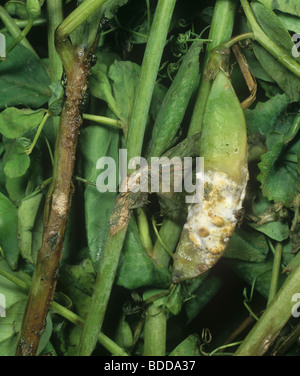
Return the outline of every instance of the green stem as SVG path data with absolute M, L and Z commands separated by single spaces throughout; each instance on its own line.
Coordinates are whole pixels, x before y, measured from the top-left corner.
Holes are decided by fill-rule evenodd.
M 114 236 L 109 233 L 105 246 L 98 273 L 90 306 L 85 325 L 83 329 L 78 351 L 78 356 L 88 356 L 92 354 L 97 341 L 98 336 L 102 326 L 114 280 L 120 256 L 127 230 L 127 226 Z
M 61 79 L 63 69 L 61 61 L 56 51 L 55 44 L 55 31 L 60 24 L 62 23 L 63 19 L 62 0 L 47 0 L 48 29 L 48 42 L 49 60 L 49 64 L 50 78 L 53 83 Z
M 284 142 L 285 145 L 289 143 L 295 138 L 299 131 L 300 127 L 300 114 L 297 114 L 297 115 L 294 121 L 292 126 L 287 135 Z
M 46 122 L 50 116 L 50 113 L 48 112 L 47 111 L 41 122 L 36 133 L 33 141 L 28 149 L 26 149 L 26 154 L 30 155 L 33 150 L 39 137 Z
M 13 38 L 17 38 L 21 35 L 22 31 L 16 24 L 13 18 L 10 17 L 10 16 L 5 9 L 1 6 L 0 7 L 0 17 L 5 26 Z M 31 45 L 25 37 L 23 37 L 19 42 L 25 47 L 29 49 L 36 55 L 35 51 Z M 27 25 L 28 27 L 28 22 Z
M 83 22 L 90 16 L 100 8 L 107 0 L 86 0 L 78 6 L 62 23 L 57 31 L 56 36 L 58 39 L 63 41 L 65 39 Z
M 163 307 L 157 307 L 152 303 L 147 310 L 146 313 L 144 331 L 144 339 L 145 337 L 144 346 L 144 356 L 166 356 L 166 341 L 167 319 L 166 314 L 163 309 Z
M 179 224 L 170 219 L 165 218 L 163 222 L 160 230 L 158 234 L 159 236 L 156 241 L 154 246 L 153 253 L 153 257 L 158 263 L 167 267 L 169 263 L 171 258 L 173 257 L 173 253 L 172 253 L 175 249 L 179 239 L 182 229 L 182 225 Z
M 291 300 L 294 294 L 299 293 L 300 279 L 300 263 L 289 276 L 263 314 L 244 340 L 243 342 L 236 352 L 236 355 L 241 356 L 261 356 L 267 352 L 269 348 L 291 316 L 293 305 L 296 303 Z
M 157 240 L 155 244 L 155 254 L 154 256 L 157 261 L 159 257 L 162 262 L 162 263 L 167 264 L 170 258 L 173 258 L 173 254 L 166 244 L 165 243 L 157 229 L 157 227 L 154 216 L 152 218 L 152 223 L 153 229 L 157 237 Z M 161 255 L 162 252 L 160 248 L 161 248 L 167 253 L 169 257 L 166 256 L 164 259 Z M 163 226 L 162 229 L 165 229 Z M 159 252 L 158 250 L 159 247 Z
M 137 216 L 137 222 L 138 224 L 141 241 L 143 248 L 148 255 L 151 256 L 153 251 L 153 246 L 150 234 L 148 220 L 147 216 L 143 208 L 137 208 L 136 212 Z
M 7 47 L 6 52 L 8 54 L 24 39 L 31 29 L 33 25 L 34 20 L 29 18 L 28 23 L 24 29 L 21 32 L 9 46 Z
M 212 23 L 208 39 L 212 40 L 212 43 L 207 44 L 205 57 L 203 65 L 203 72 L 210 55 L 211 51 L 220 44 L 230 39 L 233 31 L 234 21 L 238 5 L 238 0 L 217 0 L 213 16 Z M 199 89 L 188 133 L 189 136 L 199 132 L 201 130 L 204 113 L 208 96 L 209 95 L 212 83 L 211 81 L 206 81 L 202 74 Z
M 19 27 L 20 29 L 24 29 L 28 23 L 28 21 L 26 20 L 22 20 L 14 18 L 11 19 L 14 21 L 15 25 Z M 47 22 L 48 21 L 44 18 L 37 18 L 39 19 L 35 19 L 33 23 L 33 26 L 38 26 L 45 25 Z M 8 30 L 6 27 L 2 29 L 0 31 L 2 33 Z
M 273 265 L 271 280 L 270 288 L 269 292 L 268 301 L 267 305 L 269 305 L 272 301 L 276 295 L 278 290 L 278 283 L 281 266 L 282 250 L 283 248 L 282 243 L 278 243 L 275 248 L 274 260 Z
M 110 118 L 102 116 L 90 114 L 83 114 L 83 119 L 85 120 L 89 120 L 100 124 L 114 126 L 120 129 L 123 129 L 123 125 L 122 121 L 115 119 Z
M 284 66 L 294 74 L 298 77 L 300 77 L 300 66 L 289 54 L 270 39 L 263 31 L 256 20 L 251 8 L 247 0 L 241 0 L 241 4 L 247 19 L 254 34 L 254 40 L 260 44 L 276 59 Z
M 129 126 L 127 141 L 128 155 L 128 160 L 134 157 L 142 155 L 142 149 L 145 129 L 147 124 L 148 114 L 160 64 L 173 12 L 175 6 L 176 0 L 159 0 L 157 6 L 150 33 L 146 48 L 141 70 L 139 81 L 136 91 L 135 99 L 131 119 Z
M 150 304 L 146 311 L 144 334 L 144 356 L 164 356 L 166 351 L 166 338 L 167 316 L 162 306 L 158 307 L 154 304 Z M 181 233 L 182 226 L 169 219 L 165 219 L 159 233 L 159 236 L 154 246 L 152 257 L 158 264 L 168 267 L 171 258 L 172 252 L 175 249 Z M 168 248 L 164 245 L 168 243 Z M 156 228 L 155 224 L 154 222 L 155 230 Z

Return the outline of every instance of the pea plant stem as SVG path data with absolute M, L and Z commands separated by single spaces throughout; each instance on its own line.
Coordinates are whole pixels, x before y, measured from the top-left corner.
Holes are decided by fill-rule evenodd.
M 283 285 L 267 307 L 263 314 L 243 341 L 235 353 L 238 356 L 261 356 L 265 354 L 291 316 L 293 305 L 296 303 L 291 300 L 294 294 L 299 293 L 300 279 L 300 264 L 299 264 L 290 274 Z
M 167 320 L 166 313 L 162 307 L 157 307 L 153 304 L 151 304 L 146 311 L 145 323 L 144 330 L 144 356 L 166 356 L 166 342 Z
M 167 36 L 172 15 L 176 0 L 159 0 L 152 25 L 144 56 L 134 104 L 129 125 L 129 130 L 127 140 L 127 144 L 128 160 L 136 156 L 141 156 L 144 136 L 150 104 Z M 105 315 L 115 276 L 127 230 L 130 219 L 130 208 L 126 207 L 127 203 L 125 199 L 124 209 L 125 215 L 121 225 L 115 231 L 111 225 L 110 227 L 95 285 L 90 308 L 88 313 L 78 349 L 78 355 L 83 356 L 91 355 L 96 344 L 98 334 L 101 329 Z
M 147 120 L 153 92 L 161 59 L 165 44 L 176 0 L 159 0 L 153 21 L 144 56 L 138 85 L 136 91 L 135 99 L 127 138 L 128 160 L 134 157 L 142 155 L 142 149 L 145 129 L 147 124 Z M 146 86 L 148 90 L 144 90 Z
M 62 63 L 58 54 L 55 47 L 55 31 L 62 22 L 63 21 L 62 0 L 47 0 L 48 32 L 48 40 L 49 62 L 49 68 L 50 78 L 53 83 L 61 79 L 62 73 Z
M 56 277 L 59 267 L 61 258 L 64 235 L 71 201 L 72 191 L 71 179 L 73 174 L 78 132 L 82 121 L 80 114 L 80 107 L 87 85 L 86 81 L 89 68 L 86 62 L 86 56 L 78 54 L 77 61 L 73 61 L 73 71 L 68 73 L 68 81 L 66 89 L 66 100 L 62 111 L 54 158 L 53 177 L 50 189 L 47 195 L 45 210 L 43 239 L 41 248 L 38 254 L 37 262 L 34 273 L 19 338 L 16 355 L 24 355 L 31 356 L 35 355 L 44 326 L 47 314 L 50 308 L 56 285 Z
M 14 20 L 1 5 L 0 7 L 0 17 L 2 21 L 11 35 L 12 37 L 17 38 L 21 35 L 22 31 L 17 25 Z M 36 55 L 36 53 L 34 49 L 29 42 L 25 37 L 23 32 L 23 37 L 19 39 L 18 43 L 22 44 L 25 47 L 29 49 Z
M 210 31 L 208 39 L 209 39 L 213 42 L 207 44 L 203 67 L 202 71 L 204 72 L 205 66 L 210 56 L 210 53 L 215 47 L 231 38 L 236 13 L 239 1 L 235 0 L 217 0 L 214 12 Z M 208 96 L 212 85 L 212 81 L 206 81 L 202 75 L 194 108 L 188 133 L 189 135 L 193 135 L 201 130 L 204 113 Z
M 90 114 L 83 114 L 83 119 L 86 120 L 87 120 L 101 124 L 106 125 L 114 126 L 119 128 L 122 129 L 123 127 L 122 121 L 115 119 L 110 118 L 102 116 Z
M 269 294 L 268 299 L 268 306 L 272 301 L 277 294 L 278 286 L 278 281 L 281 268 L 282 251 L 283 249 L 282 243 L 278 243 L 275 248 L 274 258 L 273 265 Z

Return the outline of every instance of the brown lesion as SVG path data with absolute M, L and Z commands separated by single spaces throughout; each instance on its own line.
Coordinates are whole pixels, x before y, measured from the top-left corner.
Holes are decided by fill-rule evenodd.
M 256 99 L 257 85 L 256 81 L 254 77 L 251 72 L 250 68 L 247 62 L 245 57 L 242 52 L 238 44 L 234 44 L 231 48 L 235 56 L 246 83 L 248 87 L 250 93 L 249 97 L 244 100 L 241 104 L 242 109 L 245 110 L 250 107 L 255 100 Z

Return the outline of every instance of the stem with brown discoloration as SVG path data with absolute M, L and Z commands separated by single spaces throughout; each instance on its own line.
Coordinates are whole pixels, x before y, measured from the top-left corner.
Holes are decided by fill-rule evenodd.
M 87 55 L 78 51 L 74 55 L 76 59 L 73 64 L 73 68 L 67 74 L 66 99 L 61 116 L 59 132 L 57 141 L 52 184 L 48 193 L 46 202 L 43 239 L 42 245 L 38 255 L 37 263 L 33 277 L 21 330 L 17 347 L 16 355 L 35 356 L 40 338 L 44 328 L 46 317 L 52 302 L 56 284 L 57 275 L 61 259 L 63 242 L 72 194 L 72 185 L 71 181 L 74 168 L 78 131 L 82 121 L 80 110 L 83 97 L 87 87 L 87 77 L 89 70 L 89 66 L 87 62 Z

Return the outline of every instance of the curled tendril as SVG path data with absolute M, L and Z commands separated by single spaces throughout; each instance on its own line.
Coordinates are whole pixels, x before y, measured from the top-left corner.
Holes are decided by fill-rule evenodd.
M 178 24 L 178 26 L 184 28 L 188 27 L 191 23 L 192 22 L 189 22 L 186 20 L 182 18 L 183 19 L 179 19 Z
M 209 329 L 210 328 L 204 328 L 203 330 L 202 328 L 201 338 L 203 342 L 200 346 L 200 350 L 201 354 L 205 356 L 209 356 L 211 354 L 204 351 L 204 346 L 208 345 L 212 340 L 212 335 Z
M 178 61 L 174 63 L 170 63 L 167 67 L 167 74 L 171 81 L 173 81 L 173 79 L 172 74 L 173 74 L 178 71 L 178 70 L 180 66 L 180 62 Z

